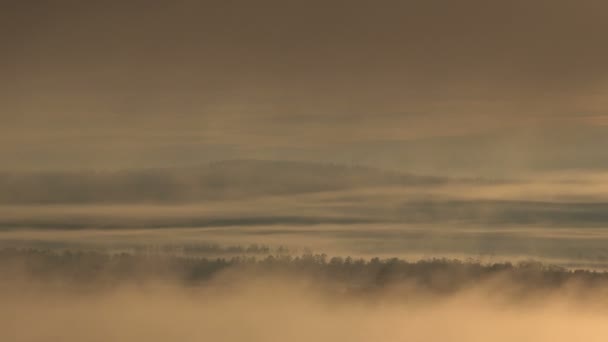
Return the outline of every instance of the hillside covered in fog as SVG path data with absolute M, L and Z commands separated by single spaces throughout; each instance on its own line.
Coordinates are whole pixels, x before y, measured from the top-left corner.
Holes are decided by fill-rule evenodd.
M 375 186 L 435 185 L 448 181 L 444 178 L 411 175 L 358 166 L 349 166 L 325 163 L 249 160 L 233 160 L 213 163 L 197 167 L 147 169 L 139 169 L 120 171 L 94 171 L 0 173 L 0 204 L 64 204 L 158 202 L 162 203 L 230 199 L 252 197 L 266 195 L 282 195 L 330 191 Z

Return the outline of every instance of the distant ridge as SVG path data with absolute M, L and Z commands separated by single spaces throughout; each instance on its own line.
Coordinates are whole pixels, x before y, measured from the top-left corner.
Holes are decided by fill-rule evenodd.
M 243 159 L 221 161 L 199 166 L 188 167 L 133 169 L 120 171 L 38 172 L 16 173 L 0 173 L 0 204 L 120 203 L 143 202 L 180 202 L 228 199 L 267 195 L 280 195 L 338 190 L 347 188 L 394 185 L 430 185 L 444 183 L 447 179 L 436 177 L 412 175 L 366 167 L 314 162 L 258 160 Z

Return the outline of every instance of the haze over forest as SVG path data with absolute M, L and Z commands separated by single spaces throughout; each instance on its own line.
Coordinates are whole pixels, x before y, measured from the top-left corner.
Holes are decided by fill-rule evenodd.
M 6 0 L 0 6 L 0 304 L 0 341 L 279 341 L 406 341 L 604 341 L 608 335 L 604 323 L 608 301 L 608 54 L 608 2 L 596 0 L 519 0 L 241 1 L 26 1 Z

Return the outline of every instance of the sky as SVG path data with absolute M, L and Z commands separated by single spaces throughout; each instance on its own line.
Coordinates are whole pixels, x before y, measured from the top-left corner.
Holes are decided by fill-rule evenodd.
M 357 164 L 415 173 L 479 175 L 509 175 L 530 171 L 603 170 L 608 167 L 608 78 L 608 46 L 604 42 L 608 26 L 606 1 L 489 1 L 473 0 L 451 1 L 173 1 L 169 2 L 127 1 L 7 1 L 2 2 L 0 13 L 0 104 L 0 150 L 3 170 L 90 170 L 194 165 L 226 159 L 281 159 Z

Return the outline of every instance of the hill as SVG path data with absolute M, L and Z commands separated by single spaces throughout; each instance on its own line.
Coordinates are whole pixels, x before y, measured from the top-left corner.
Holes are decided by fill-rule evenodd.
M 230 160 L 194 167 L 145 169 L 104 172 L 85 171 L 77 172 L 56 172 L 2 173 L 0 177 L 0 203 L 8 204 L 126 203 L 149 202 L 181 202 L 228 199 L 251 197 L 265 195 L 279 195 L 327 191 L 359 187 L 393 185 L 427 185 L 445 182 L 442 178 L 409 175 L 366 167 L 307 162 L 246 160 Z

